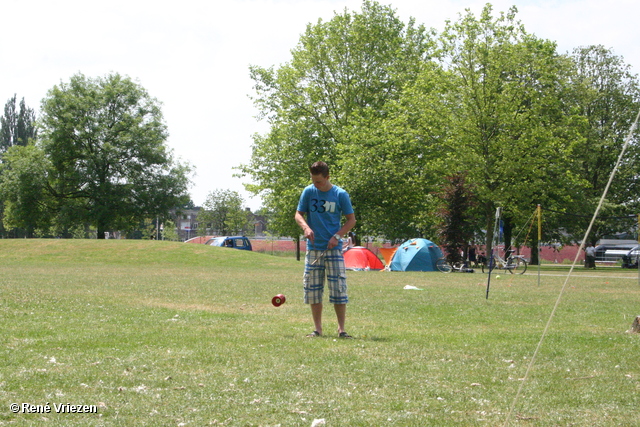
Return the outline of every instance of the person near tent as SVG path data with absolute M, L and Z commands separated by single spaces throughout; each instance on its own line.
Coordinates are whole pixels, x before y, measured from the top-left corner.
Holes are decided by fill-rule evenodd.
M 304 288 L 304 302 L 310 305 L 315 330 L 306 337 L 317 337 L 323 334 L 322 323 L 323 297 L 326 274 L 329 291 L 329 302 L 333 304 L 338 324 L 338 335 L 342 338 L 353 338 L 345 331 L 346 307 L 348 302 L 346 274 L 341 242 L 343 236 L 355 226 L 356 220 L 349 194 L 343 189 L 330 183 L 329 166 L 322 161 L 313 163 L 309 169 L 312 183 L 302 191 L 295 215 L 296 222 L 300 226 L 307 241 L 307 247 L 303 280 Z M 341 225 L 342 216 L 347 220 Z
M 355 235 L 354 233 L 350 231 L 347 236 L 347 239 L 344 241 L 343 246 L 343 252 L 355 246 Z

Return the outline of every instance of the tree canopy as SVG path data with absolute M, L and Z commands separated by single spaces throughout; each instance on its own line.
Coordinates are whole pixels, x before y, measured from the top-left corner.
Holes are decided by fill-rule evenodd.
M 575 74 L 571 77 L 575 87 L 572 105 L 579 118 L 574 126 L 576 136 L 571 142 L 570 149 L 571 169 L 582 182 L 580 202 L 585 210 L 593 212 L 605 188 L 629 131 L 640 107 L 640 93 L 637 76 L 631 73 L 629 65 L 624 64 L 623 59 L 601 46 L 577 47 L 573 53 L 575 64 Z M 640 148 L 636 134 L 634 135 L 610 189 L 601 216 L 596 223 L 590 239 L 594 243 L 600 236 L 631 229 L 637 222 L 636 215 L 640 209 L 638 173 L 640 169 Z M 576 216 L 569 223 L 568 229 L 575 232 L 585 232 L 589 219 Z
M 292 52 L 292 60 L 278 69 L 251 66 L 251 75 L 255 82 L 256 95 L 255 102 L 272 127 L 267 136 L 259 135 L 254 136 L 254 150 L 250 164 L 239 167 L 243 174 L 251 176 L 256 184 L 248 188 L 252 191 L 262 194 L 266 207 L 274 212 L 272 227 L 283 234 L 298 235 L 293 216 L 301 188 L 309 181 L 308 166 L 317 159 L 323 159 L 331 165 L 334 182 L 345 185 L 348 177 L 341 170 L 346 164 L 341 160 L 351 146 L 359 144 L 354 138 L 360 128 L 369 129 L 386 114 L 386 104 L 398 97 L 407 81 L 414 78 L 425 58 L 429 42 L 426 30 L 411 23 L 404 24 L 391 8 L 374 2 L 364 1 L 361 13 L 353 13 L 346 10 L 327 22 L 320 20 L 315 24 L 309 24 L 298 45 Z
M 41 133 L 37 144 L 13 152 L 4 166 L 2 181 L 3 188 L 11 188 L 11 195 L 6 204 L 5 221 L 15 221 L 19 212 L 28 211 L 31 199 L 38 198 L 45 206 L 49 220 L 42 226 L 55 225 L 58 235 L 69 236 L 72 228 L 86 224 L 96 226 L 98 238 L 104 238 L 107 230 L 129 230 L 146 218 L 167 215 L 169 209 L 186 203 L 190 166 L 175 162 L 166 144 L 167 132 L 158 101 L 151 97 L 146 90 L 129 78 L 116 74 L 91 79 L 79 73 L 69 80 L 53 87 L 42 102 Z M 26 185 L 21 183 L 29 173 L 35 176 Z
M 360 233 L 392 239 L 435 235 L 442 224 L 437 215 L 442 206 L 438 196 L 448 176 L 463 173 L 474 189 L 475 203 L 468 227 L 491 236 L 496 208 L 502 206 L 506 229 L 522 226 L 539 203 L 556 211 L 585 212 L 602 189 L 600 176 L 609 176 L 623 134 L 639 107 L 637 81 L 620 59 L 602 48 L 591 47 L 576 51 L 573 56 L 558 54 L 555 43 L 529 34 L 516 18 L 517 8 L 495 15 L 489 3 L 477 17 L 468 10 L 455 21 L 448 21 L 440 35 L 410 21 L 404 25 L 392 8 L 364 0 L 361 13 L 343 11 L 328 21 L 308 25 L 289 61 L 278 68 L 250 67 L 256 90 L 254 101 L 272 128 L 264 135 L 255 135 L 251 162 L 239 168 L 255 182 L 248 189 L 263 196 L 269 208 L 284 218 L 276 226 L 283 234 L 299 233 L 290 219 L 299 193 L 308 180 L 307 165 L 319 159 L 331 164 L 333 180 L 350 192 L 357 215 Z M 636 203 L 638 164 L 629 157 L 611 202 L 622 209 Z M 554 228 L 565 227 L 558 216 L 552 219 Z

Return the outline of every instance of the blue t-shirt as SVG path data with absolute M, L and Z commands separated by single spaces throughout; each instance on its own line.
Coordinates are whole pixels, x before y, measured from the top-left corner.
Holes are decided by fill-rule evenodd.
M 320 191 L 312 184 L 304 189 L 300 198 L 297 210 L 306 214 L 306 220 L 308 224 L 314 232 L 314 241 L 313 245 L 309 239 L 307 242 L 307 248 L 314 250 L 326 250 L 331 237 L 339 231 L 341 227 L 341 219 L 342 215 L 347 215 L 355 213 L 354 212 L 349 195 L 345 190 L 335 185 L 327 192 Z

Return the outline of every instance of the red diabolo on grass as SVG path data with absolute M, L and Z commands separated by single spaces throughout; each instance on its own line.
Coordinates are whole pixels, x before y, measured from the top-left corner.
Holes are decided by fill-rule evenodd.
M 272 304 L 276 307 L 278 307 L 286 302 L 286 297 L 282 294 L 278 294 L 272 298 Z

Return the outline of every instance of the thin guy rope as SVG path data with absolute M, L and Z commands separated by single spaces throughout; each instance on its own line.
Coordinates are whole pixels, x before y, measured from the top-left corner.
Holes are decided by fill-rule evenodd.
M 536 360 L 539 351 L 546 336 L 551 323 L 566 288 L 569 280 L 582 250 L 583 250 L 585 242 L 591 231 L 592 227 L 603 204 L 612 182 L 635 130 L 640 116 L 640 110 L 633 124 L 630 129 L 615 166 L 611 173 L 608 181 L 586 232 L 583 238 L 573 263 L 562 287 L 556 301 L 536 348 L 526 370 L 525 374 L 521 382 L 508 413 L 505 422 L 504 426 L 508 425 L 514 409 L 518 401 L 525 383 Z

